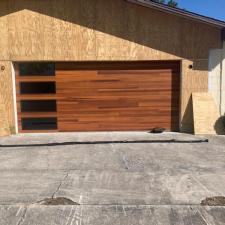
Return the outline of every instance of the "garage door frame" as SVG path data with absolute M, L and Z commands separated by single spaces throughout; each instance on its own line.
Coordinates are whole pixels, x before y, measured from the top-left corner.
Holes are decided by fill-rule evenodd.
M 179 84 L 180 82 L 179 93 L 179 129 L 181 129 L 181 109 L 182 91 L 182 73 L 181 60 L 159 60 L 155 61 L 149 60 L 151 61 L 115 61 L 120 63 L 125 62 L 130 63 L 135 62 L 133 63 L 142 62 L 146 62 L 144 63 L 151 62 L 177 62 L 179 65 L 180 77 Z M 15 82 L 16 98 L 15 96 L 17 103 L 18 101 L 18 89 L 17 78 L 19 75 L 19 69 L 18 65 L 21 63 L 24 63 L 25 62 L 20 61 L 21 62 L 14 62 L 15 76 Z M 39 131 L 40 130 L 33 131 L 29 131 L 21 130 L 21 128 L 19 124 L 17 119 L 16 122 L 18 127 L 18 131 L 19 133 L 23 133 L 42 132 L 40 133 L 48 132 L 55 132 L 58 130 L 46 130 L 43 132 L 43 130 Z M 77 61 L 31 61 L 34 63 L 42 63 L 40 62 L 47 63 L 78 63 Z M 110 61 L 79 61 L 79 63 L 81 62 L 95 62 L 99 63 L 112 62 Z M 17 112 L 21 111 L 20 110 L 18 107 L 18 104 L 16 104 L 17 108 L 15 111 L 16 111 L 16 116 L 19 117 Z M 27 63 L 32 63 L 29 61 L 30 62 L 25 61 L 26 64 Z

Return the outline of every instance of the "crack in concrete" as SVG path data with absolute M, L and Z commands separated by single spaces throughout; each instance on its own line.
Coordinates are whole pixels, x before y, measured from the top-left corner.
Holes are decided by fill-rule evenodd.
M 22 224 L 24 221 L 26 217 L 27 209 L 27 207 L 25 207 L 22 215 L 17 224 L 18 225 L 22 225 Z
M 66 173 L 66 174 L 60 182 L 57 188 L 53 194 L 52 194 L 51 198 L 54 199 L 57 192 L 59 192 L 60 189 L 64 181 L 68 178 L 70 171 L 69 169 Z
M 120 153 L 122 160 L 125 166 L 125 169 L 129 169 L 129 165 L 126 155 L 122 153 Z
M 127 169 L 129 169 L 129 165 L 128 160 L 126 156 L 127 155 L 122 152 L 117 150 L 116 150 L 114 145 L 112 144 L 111 143 L 111 147 L 114 153 L 118 154 L 121 159 L 121 160 L 124 165 L 125 169 L 129 170 Z

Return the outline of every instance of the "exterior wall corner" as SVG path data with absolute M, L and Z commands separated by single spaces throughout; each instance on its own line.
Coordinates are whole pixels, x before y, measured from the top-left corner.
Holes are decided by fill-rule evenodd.
M 0 61 L 0 102 L 0 110 L 1 120 L 0 131 L 3 130 L 0 133 L 0 136 L 13 134 L 15 133 L 15 120 L 14 103 L 13 92 L 12 71 L 12 63 L 9 61 Z

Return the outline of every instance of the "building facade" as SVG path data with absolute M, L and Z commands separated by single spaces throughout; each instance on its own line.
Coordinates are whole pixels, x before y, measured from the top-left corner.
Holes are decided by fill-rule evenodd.
M 155 3 L 144 4 L 137 1 L 111 0 L 64 0 L 49 0 L 45 1 L 35 0 L 1 0 L 0 25 L 1 30 L 0 45 L 0 111 L 1 133 L 5 134 L 21 132 L 71 131 L 134 130 L 146 130 L 158 126 L 164 127 L 169 130 L 188 132 L 193 132 L 193 117 L 191 107 L 191 93 L 196 92 L 211 92 L 215 98 L 221 113 L 225 111 L 225 80 L 225 54 L 222 31 L 225 23 L 201 17 L 196 19 L 193 15 L 181 15 L 176 12 L 170 12 L 168 7 L 162 9 Z

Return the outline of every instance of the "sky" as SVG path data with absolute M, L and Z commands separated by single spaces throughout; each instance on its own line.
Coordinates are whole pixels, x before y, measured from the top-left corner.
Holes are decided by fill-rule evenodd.
M 179 8 L 185 8 L 186 10 L 194 12 L 202 15 L 207 16 L 218 19 L 224 21 L 225 21 L 225 0 L 176 0 L 179 4 Z

